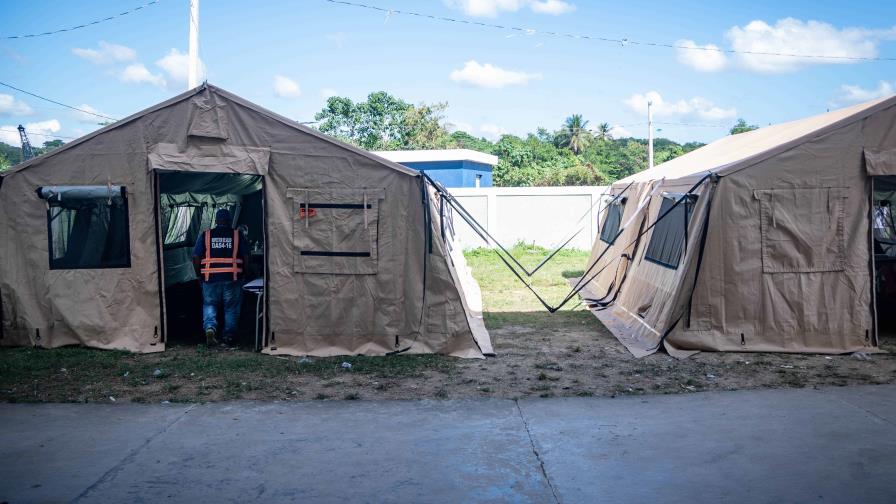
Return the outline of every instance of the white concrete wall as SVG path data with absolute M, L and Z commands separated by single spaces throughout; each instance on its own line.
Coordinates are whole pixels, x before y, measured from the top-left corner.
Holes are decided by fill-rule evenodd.
M 606 186 L 577 186 L 572 187 L 450 188 L 450 192 L 473 216 L 482 225 L 503 244 L 508 247 L 520 240 L 549 248 L 558 245 L 580 227 L 584 228 L 567 246 L 588 251 L 597 235 L 598 215 L 604 204 L 596 204 L 602 196 L 606 203 Z M 460 216 L 455 214 L 453 218 L 455 241 L 463 249 L 487 246 L 485 242 L 474 232 Z

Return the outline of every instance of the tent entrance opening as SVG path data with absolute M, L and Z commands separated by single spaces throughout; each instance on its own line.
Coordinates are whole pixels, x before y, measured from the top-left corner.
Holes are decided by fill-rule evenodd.
M 877 176 L 872 178 L 872 227 L 874 268 L 875 276 L 874 280 L 877 323 L 878 333 L 896 334 L 896 226 L 894 226 L 894 210 L 896 210 L 896 176 Z
M 240 230 L 240 239 L 249 251 L 249 263 L 244 265 L 241 282 L 263 279 L 264 269 L 264 234 L 263 177 L 256 175 L 228 174 L 221 173 L 159 172 L 159 228 L 162 239 L 162 265 L 164 272 L 164 312 L 167 344 L 193 344 L 204 342 L 202 311 L 202 288 L 193 265 L 194 247 L 205 231 L 215 226 L 215 213 L 221 209 L 228 209 L 232 217 L 232 228 Z M 247 347 L 252 340 L 255 329 L 256 298 L 243 295 L 237 342 Z M 223 310 L 218 309 L 218 328 L 223 327 Z

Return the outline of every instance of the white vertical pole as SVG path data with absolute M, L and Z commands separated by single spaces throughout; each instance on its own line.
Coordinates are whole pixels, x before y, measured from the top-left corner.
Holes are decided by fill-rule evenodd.
M 653 168 L 654 166 L 654 152 L 653 139 L 654 135 L 653 122 L 652 101 L 648 101 L 648 169 Z
M 188 84 L 188 89 L 196 88 L 199 84 L 199 0 L 190 0 L 190 20 L 189 43 L 189 61 Z

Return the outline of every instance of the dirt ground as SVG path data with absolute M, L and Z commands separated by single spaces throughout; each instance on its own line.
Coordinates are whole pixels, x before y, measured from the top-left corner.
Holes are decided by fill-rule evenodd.
M 688 393 L 696 391 L 896 383 L 896 341 L 887 339 L 881 347 L 892 353 L 867 355 L 867 360 L 851 355 L 834 356 L 744 353 L 701 353 L 681 361 L 661 353 L 636 360 L 588 311 L 570 311 L 552 315 L 537 313 L 505 313 L 488 316 L 497 357 L 481 360 L 464 360 L 439 356 L 350 357 L 329 359 L 272 357 L 240 350 L 232 351 L 180 345 L 160 354 L 142 355 L 77 348 L 54 349 L 3 349 L 0 353 L 0 401 L 109 402 L 211 401 L 241 399 L 275 400 L 314 399 L 404 399 L 494 397 L 504 398 Z M 343 369 L 343 361 L 353 365 Z
M 888 337 L 881 341 L 882 354 L 825 356 L 819 355 L 750 353 L 701 353 L 681 361 L 662 353 L 635 359 L 590 312 L 580 308 L 566 309 L 552 315 L 542 310 L 489 253 L 467 255 L 474 272 L 483 287 L 487 324 L 497 356 L 482 360 L 466 360 L 434 355 L 399 355 L 388 357 L 350 357 L 328 358 L 273 357 L 244 350 L 217 350 L 195 345 L 170 346 L 164 353 L 142 355 L 80 348 L 41 349 L 31 348 L 0 348 L 0 401 L 109 402 L 184 402 L 244 399 L 273 400 L 469 398 L 480 397 L 514 398 L 568 396 L 608 396 L 764 388 L 803 387 L 896 383 L 896 338 Z M 568 288 L 565 279 L 576 274 L 587 256 L 566 253 L 532 282 L 542 291 L 559 300 Z

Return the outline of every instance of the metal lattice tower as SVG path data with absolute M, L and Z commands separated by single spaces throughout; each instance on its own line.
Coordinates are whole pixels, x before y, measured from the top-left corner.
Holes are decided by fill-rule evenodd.
M 19 124 L 18 129 L 20 135 L 22 155 L 22 163 L 34 157 L 33 150 L 29 140 L 24 126 L 20 125 Z

